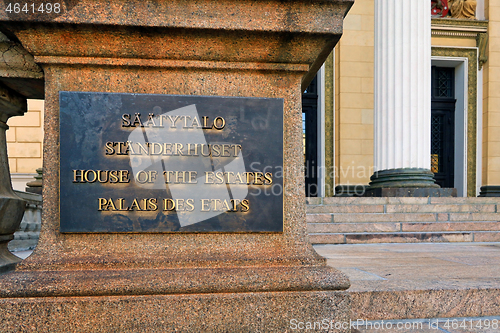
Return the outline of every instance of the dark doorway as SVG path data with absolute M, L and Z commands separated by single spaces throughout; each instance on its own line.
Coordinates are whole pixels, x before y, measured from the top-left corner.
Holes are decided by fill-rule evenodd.
M 432 73 L 431 125 L 431 171 L 434 172 L 434 176 L 436 183 L 443 187 L 451 188 L 454 187 L 454 163 L 455 129 L 455 91 L 454 83 L 455 79 L 454 74 L 455 68 L 440 67 L 432 66 Z
M 304 147 L 305 185 L 305 195 L 308 197 L 318 197 L 318 175 L 317 164 L 318 160 L 317 147 L 318 140 L 317 131 L 318 124 L 317 115 L 318 93 L 317 88 L 317 75 L 304 92 L 302 96 L 302 123 Z

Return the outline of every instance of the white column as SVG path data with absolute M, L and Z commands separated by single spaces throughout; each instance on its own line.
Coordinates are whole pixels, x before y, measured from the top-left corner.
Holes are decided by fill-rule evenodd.
M 431 81 L 431 25 L 430 2 L 422 0 L 411 1 L 407 0 L 375 0 L 375 31 L 374 122 L 374 161 L 376 170 L 419 168 L 430 169 Z

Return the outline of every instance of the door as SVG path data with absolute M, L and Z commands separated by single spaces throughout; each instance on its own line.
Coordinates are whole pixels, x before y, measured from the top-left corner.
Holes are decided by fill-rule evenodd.
M 431 171 L 434 172 L 434 176 L 436 183 L 443 187 L 451 188 L 454 187 L 454 167 L 455 129 L 455 107 L 454 74 L 455 68 L 440 67 L 432 66 L 432 88 L 431 111 Z
M 317 75 L 308 87 L 307 87 L 302 96 L 302 125 L 303 131 L 304 153 L 305 186 L 305 193 L 306 197 L 318 197 L 318 188 L 317 184 L 318 180 L 317 163 L 318 159 L 317 146 L 318 141 L 317 130 L 318 126 L 317 119 L 317 106 L 318 102 L 317 81 Z

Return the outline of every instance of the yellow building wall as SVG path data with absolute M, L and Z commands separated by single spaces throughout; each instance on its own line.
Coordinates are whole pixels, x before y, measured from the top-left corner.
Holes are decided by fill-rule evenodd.
M 347 185 L 368 184 L 369 178 L 373 173 L 373 93 L 374 85 L 373 81 L 374 71 L 374 0 L 356 0 L 345 19 L 343 36 L 336 47 L 336 83 L 337 97 L 336 102 L 336 184 Z
M 476 40 L 473 38 L 459 38 L 461 37 L 455 38 L 446 37 L 436 36 L 438 37 L 433 37 L 431 38 L 431 42 L 432 46 L 439 46 L 460 47 L 475 48 L 476 46 Z
M 13 117 L 9 119 L 7 124 L 9 128 L 6 133 L 10 172 L 13 174 L 22 173 L 35 174 L 37 168 L 42 167 L 43 118 L 43 114 L 44 100 L 28 100 L 28 112 L 23 116 Z
M 482 168 L 482 185 L 500 185 L 500 1 L 487 0 L 485 3 L 485 10 L 486 18 L 489 22 L 488 32 L 489 36 L 489 41 L 487 50 L 488 60 L 484 67 L 483 86 L 483 145 Z

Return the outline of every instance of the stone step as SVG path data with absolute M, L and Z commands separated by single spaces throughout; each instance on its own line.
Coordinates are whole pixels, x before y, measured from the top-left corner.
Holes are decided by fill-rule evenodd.
M 334 197 L 332 198 L 307 198 L 307 211 L 306 220 L 308 224 L 308 231 L 314 244 L 376 243 L 429 242 L 484 242 L 500 240 L 500 198 L 483 198 L 389 197 L 355 198 L 351 197 Z
M 414 222 L 455 221 L 483 221 L 496 222 L 500 221 L 500 213 L 476 213 L 452 212 L 450 213 L 326 213 L 314 214 L 308 213 L 306 216 L 306 222 L 310 223 L 351 222 L 357 223 L 362 222 Z
M 500 204 L 500 198 L 494 197 L 326 197 L 324 198 L 306 198 L 306 203 L 310 205 L 374 205 L 397 204 Z
M 347 291 L 352 297 L 351 304 L 352 320 L 396 320 L 430 318 L 435 322 L 436 318 L 479 317 L 500 315 L 500 243 L 416 243 L 412 244 L 368 244 L 346 245 L 319 245 L 313 246 L 319 254 L 327 259 L 327 264 L 345 273 L 351 281 L 351 286 Z M 494 330 L 483 328 L 476 331 L 457 327 L 450 329 L 439 326 L 443 329 L 425 327 L 414 332 L 449 332 L 498 332 L 498 324 Z M 371 330 L 366 332 L 413 332 L 412 330 L 394 327 L 386 330 Z
M 313 214 L 324 213 L 396 213 L 424 213 L 428 212 L 439 213 L 453 213 L 457 212 L 480 213 L 497 213 L 498 209 L 498 205 L 494 204 L 401 204 L 393 205 L 395 204 L 378 205 L 352 204 L 350 205 L 311 205 L 307 206 L 307 213 Z
M 309 233 L 309 239 L 312 244 L 357 244 L 380 243 L 406 243 L 429 242 L 496 242 L 500 241 L 500 232 L 496 231 L 456 231 L 452 232 L 378 232 L 356 233 Z
M 307 206 L 306 211 L 308 213 L 314 214 L 321 213 L 385 213 L 384 205 L 367 204 L 353 204 L 349 205 L 311 205 Z
M 378 233 L 383 232 L 448 232 L 471 231 L 500 231 L 500 222 L 480 222 L 476 221 L 466 222 L 456 222 L 446 221 L 444 222 L 400 222 L 393 223 L 389 222 L 375 223 L 308 223 L 307 227 L 308 233 L 361 233 L 374 232 Z

